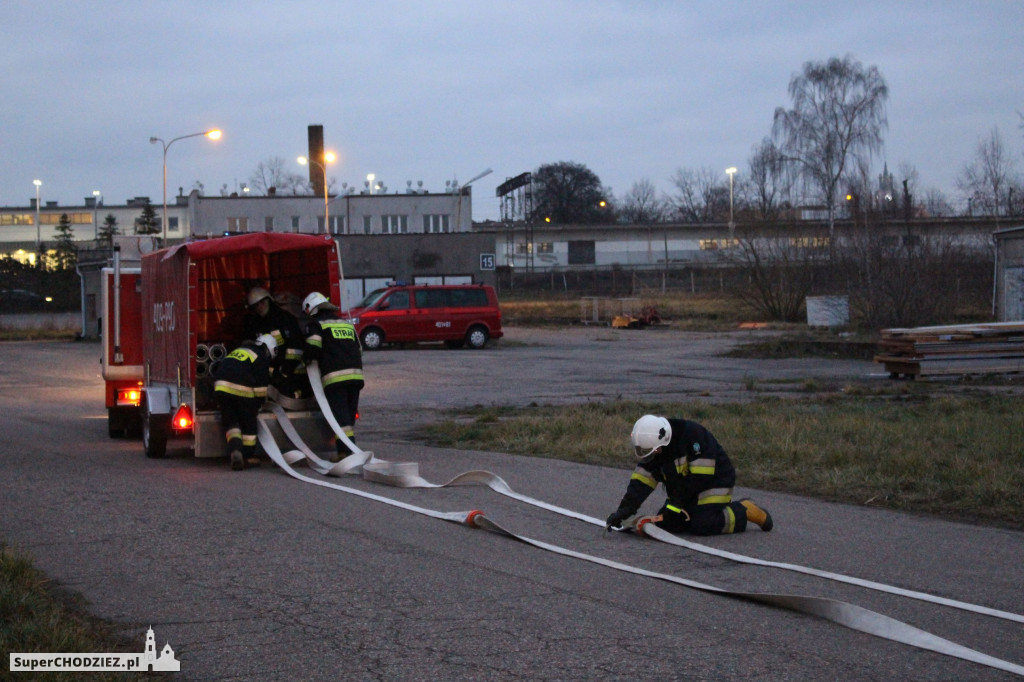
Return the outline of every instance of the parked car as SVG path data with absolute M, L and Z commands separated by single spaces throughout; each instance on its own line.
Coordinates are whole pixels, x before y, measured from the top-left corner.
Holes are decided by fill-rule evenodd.
M 52 297 L 46 297 L 25 289 L 5 289 L 0 291 L 0 313 L 13 312 L 31 312 L 48 310 L 52 301 Z
M 389 343 L 426 342 L 442 341 L 452 348 L 467 346 L 476 349 L 483 348 L 490 339 L 502 337 L 501 314 L 496 294 L 492 286 L 479 284 L 457 285 L 396 285 L 374 290 L 349 312 L 365 350 L 376 350 Z

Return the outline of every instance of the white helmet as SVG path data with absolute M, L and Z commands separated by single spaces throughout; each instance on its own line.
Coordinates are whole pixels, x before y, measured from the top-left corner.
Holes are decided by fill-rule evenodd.
M 631 435 L 631 439 L 638 462 L 647 462 L 652 459 L 657 449 L 666 445 L 671 441 L 672 431 L 669 421 L 663 417 L 652 415 L 644 415 L 635 423 Z
M 259 287 L 254 287 L 248 292 L 247 302 L 249 307 L 253 307 L 262 300 L 271 298 L 270 293 L 265 288 Z
M 263 334 L 258 336 L 255 342 L 256 344 L 265 346 L 269 350 L 271 358 L 272 359 L 276 357 L 277 347 L 278 346 L 277 342 L 273 336 L 269 334 Z
M 337 307 L 330 303 L 329 299 L 321 293 L 313 291 L 304 300 L 302 306 L 303 312 L 308 315 L 314 315 L 321 306 L 325 309 L 337 310 Z

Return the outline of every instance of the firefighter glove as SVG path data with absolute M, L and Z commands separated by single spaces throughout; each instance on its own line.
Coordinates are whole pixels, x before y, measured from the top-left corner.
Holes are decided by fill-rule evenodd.
M 609 516 L 606 522 L 606 528 L 610 530 L 612 528 L 620 528 L 623 521 L 633 514 L 627 510 L 622 508 L 619 508 Z

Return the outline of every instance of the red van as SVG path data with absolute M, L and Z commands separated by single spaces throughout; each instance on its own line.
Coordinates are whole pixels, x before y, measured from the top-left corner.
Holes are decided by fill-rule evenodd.
M 450 348 L 468 347 L 475 349 L 483 348 L 489 340 L 502 337 L 501 315 L 495 291 L 491 286 L 479 284 L 455 285 L 403 285 L 399 284 L 375 290 L 349 311 L 364 349 L 375 350 L 388 343 L 444 341 Z

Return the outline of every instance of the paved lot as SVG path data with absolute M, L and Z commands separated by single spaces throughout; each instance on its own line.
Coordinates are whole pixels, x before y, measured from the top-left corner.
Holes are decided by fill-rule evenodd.
M 1016 678 L 982 666 L 901 645 L 802 615 L 704 593 L 550 554 L 500 536 L 432 519 L 337 491 L 297 482 L 270 466 L 237 474 L 222 461 L 198 461 L 182 451 L 162 460 L 146 460 L 137 442 L 107 439 L 96 344 L 5 343 L 0 358 L 0 404 L 4 417 L 0 485 L 0 539 L 30 551 L 42 571 L 85 596 L 95 613 L 118 623 L 141 644 L 147 627 L 174 648 L 183 668 L 173 679 L 200 680 L 386 679 L 459 680 L 709 679 L 988 680 Z M 388 460 L 419 462 L 422 475 L 437 483 L 470 468 L 494 471 L 522 493 L 602 518 L 616 505 L 626 483 L 626 471 L 503 454 L 423 447 L 405 438 L 410 425 L 450 405 L 549 403 L 640 396 L 725 398 L 743 395 L 749 382 L 845 381 L 878 372 L 871 363 L 812 361 L 765 363 L 717 358 L 714 352 L 738 339 L 734 336 L 582 329 L 561 332 L 514 329 L 506 342 L 478 352 L 425 348 L 368 354 L 361 443 Z M 703 543 L 750 556 L 803 564 L 1019 613 L 1024 612 L 1024 534 L 754 491 L 776 517 L 776 531 L 706 539 Z M 629 564 L 727 588 L 824 596 L 856 603 L 997 657 L 1024 664 L 1023 626 L 778 570 L 746 566 L 625 535 L 607 536 L 597 529 L 474 487 L 402 491 L 348 477 L 339 484 L 444 512 L 477 509 L 523 535 Z

